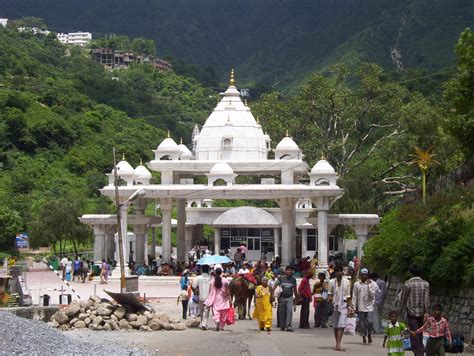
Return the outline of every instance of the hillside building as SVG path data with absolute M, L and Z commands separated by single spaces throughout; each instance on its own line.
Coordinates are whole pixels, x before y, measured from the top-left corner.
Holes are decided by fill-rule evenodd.
M 165 71 L 172 70 L 172 66 L 170 62 L 159 58 L 155 58 L 151 56 L 138 55 L 132 52 L 124 52 L 107 48 L 97 48 L 92 50 L 92 59 L 109 68 L 110 69 L 123 69 L 127 68 L 130 64 L 135 63 L 146 63 L 154 66 L 156 70 Z
M 58 33 L 57 36 L 58 39 L 61 43 L 65 44 L 81 46 L 85 46 L 91 42 L 92 38 L 92 34 L 89 32 L 84 32 L 78 31 L 80 32 L 62 33 Z
M 302 151 L 288 133 L 273 149 L 272 140 L 252 114 L 250 108 L 242 101 L 232 73 L 229 86 L 201 129 L 196 126 L 193 131 L 192 140 L 188 145 L 178 144 L 169 135 L 154 149 L 154 159 L 147 163 L 147 167 L 141 164 L 135 169 L 124 159 L 117 164 L 118 177 L 122 183 L 118 188 L 120 203 L 141 192 L 134 202 L 134 213 L 129 215 L 126 207 L 122 207 L 122 216 L 125 221 L 122 225 L 123 236 L 127 236 L 125 257 L 133 250 L 138 264 L 144 264 L 148 250 L 147 229 L 161 228 L 163 261 L 169 261 L 172 255 L 171 236 L 173 228 L 177 231 L 177 260 L 184 261 L 187 257 L 187 252 L 203 238 L 203 226 L 207 225 L 215 229 L 212 244 L 214 254 L 226 249 L 234 253 L 241 243 L 246 243 L 248 248 L 247 256 L 248 260 L 257 260 L 264 256 L 269 260 L 279 255 L 284 265 L 288 265 L 294 257 L 318 255 L 321 267 L 327 267 L 329 254 L 344 250 L 345 242 L 330 233 L 338 225 L 352 226 L 357 237 L 357 248 L 360 257 L 370 228 L 379 222 L 379 216 L 372 214 L 329 214 L 330 207 L 344 192 L 337 184 L 337 174 L 328 161 L 322 158 L 311 168 L 306 164 Z M 116 215 L 87 215 L 80 218 L 82 222 L 93 226 L 95 235 L 94 256 L 96 260 L 104 258 L 118 258 Z M 109 183 L 101 189 L 101 194 L 114 200 L 115 194 L 113 169 L 108 175 Z M 215 203 L 223 200 L 247 201 L 247 205 L 236 207 L 220 207 Z M 145 209 L 150 202 L 158 203 L 161 216 L 150 216 L 145 214 Z M 155 183 L 149 170 L 160 173 L 161 182 Z M 177 220 L 171 219 L 173 207 L 177 212 Z M 270 151 L 274 151 L 274 159 L 267 158 Z M 133 228 L 133 234 L 127 230 L 128 224 Z M 274 202 L 272 207 L 267 208 L 269 201 Z M 268 202 L 255 205 L 255 201 Z
M 8 23 L 8 19 L 6 18 L 0 18 L 0 25 L 4 27 L 6 27 Z

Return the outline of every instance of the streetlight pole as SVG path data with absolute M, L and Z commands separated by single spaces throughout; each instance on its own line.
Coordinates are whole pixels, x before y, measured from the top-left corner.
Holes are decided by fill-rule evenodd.
M 119 254 L 120 270 L 121 276 L 120 281 L 120 290 L 122 294 L 126 292 L 125 263 L 125 256 L 124 256 L 126 249 L 125 245 L 128 233 L 127 228 L 128 207 L 132 201 L 139 197 L 143 197 L 146 193 L 146 189 L 140 189 L 134 192 L 127 200 L 120 204 L 119 197 L 118 180 L 117 167 L 115 147 L 113 149 L 114 171 L 115 198 L 117 214 L 117 230 L 118 236 Z

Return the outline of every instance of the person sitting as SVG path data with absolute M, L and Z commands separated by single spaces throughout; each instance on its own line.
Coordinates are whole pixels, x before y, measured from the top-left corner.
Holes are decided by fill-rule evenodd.
M 248 262 L 244 262 L 243 267 L 239 269 L 238 273 L 236 274 L 242 275 L 246 275 L 244 274 L 250 273 L 250 266 Z
M 166 262 L 162 264 L 160 269 L 158 273 L 159 276 L 169 276 L 173 273 L 172 272 L 170 265 Z

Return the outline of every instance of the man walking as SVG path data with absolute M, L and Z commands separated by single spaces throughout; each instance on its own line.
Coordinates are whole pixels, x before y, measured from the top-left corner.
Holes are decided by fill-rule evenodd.
M 340 351 L 345 351 L 341 345 L 344 329 L 346 326 L 349 306 L 351 305 L 350 282 L 348 279 L 343 276 L 343 268 L 340 264 L 335 266 L 334 271 L 337 276 L 329 281 L 329 299 L 333 304 L 334 310 L 332 314 L 332 321 L 334 329 L 334 334 L 336 342 L 335 350 Z
M 385 330 L 382 326 L 381 321 L 380 314 L 382 310 L 385 298 L 387 294 L 387 288 L 386 284 L 384 280 L 380 278 L 378 274 L 374 272 L 370 273 L 370 277 L 377 285 L 379 287 L 380 293 L 377 293 L 375 297 L 375 301 L 373 309 L 373 325 L 375 333 L 381 333 Z
M 202 274 L 200 275 L 193 281 L 192 286 L 194 293 L 198 295 L 199 299 L 199 309 L 201 318 L 200 329 L 204 331 L 207 330 L 208 324 L 209 315 L 210 307 L 205 305 L 204 303 L 207 298 L 209 294 L 211 278 L 209 274 L 209 265 L 202 265 L 201 270 L 202 268 Z
M 287 266 L 285 271 L 285 275 L 280 277 L 275 284 L 275 288 L 280 285 L 281 291 L 280 295 L 278 299 L 278 311 L 280 323 L 281 331 L 293 332 L 292 324 L 293 310 L 293 298 L 297 293 L 297 282 L 293 275 L 293 271 L 291 267 Z
M 421 268 L 416 265 L 412 265 L 409 269 L 410 274 L 414 276 L 405 282 L 401 300 L 401 313 L 406 310 L 407 315 L 408 327 L 410 331 L 414 332 L 423 326 L 424 318 L 428 317 L 429 305 L 429 283 L 421 278 L 422 273 Z M 424 353 L 423 338 L 422 334 L 412 334 L 410 338 L 412 350 L 415 356 L 423 356 Z
M 376 283 L 369 278 L 369 273 L 366 268 L 362 268 L 360 272 L 360 280 L 354 283 L 352 300 L 353 304 L 356 309 L 357 314 L 359 318 L 359 331 L 363 339 L 363 344 L 372 343 L 372 339 L 371 337 L 373 326 L 373 313 L 376 294 L 381 292 Z

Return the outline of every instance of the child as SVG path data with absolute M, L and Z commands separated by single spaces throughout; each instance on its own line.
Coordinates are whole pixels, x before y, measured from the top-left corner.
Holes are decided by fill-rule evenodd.
M 190 317 L 195 317 L 199 316 L 199 298 L 197 294 L 193 293 L 192 286 L 192 281 L 190 281 L 188 289 L 189 305 L 189 313 Z
M 184 287 L 183 287 L 177 299 L 177 306 L 179 303 L 179 301 L 181 301 L 183 310 L 182 311 L 183 319 L 187 319 L 187 313 L 189 298 L 188 287 L 186 286 Z
M 447 320 L 442 317 L 442 306 L 439 304 L 435 304 L 433 308 L 432 316 L 428 317 L 424 325 L 412 333 L 413 336 L 421 333 L 426 332 L 429 336 L 426 347 L 426 356 L 442 355 L 446 354 L 445 353 L 444 343 L 445 337 L 448 341 L 448 345 L 452 345 L 452 337 L 449 325 Z
M 403 332 L 407 330 L 406 326 L 403 322 L 398 322 L 398 313 L 395 311 L 390 311 L 389 316 L 390 321 L 385 329 L 385 336 L 383 341 L 383 345 L 384 349 L 387 346 L 389 356 L 402 356 L 405 354 L 404 351 L 402 337 Z
M 268 287 L 268 279 L 264 276 L 261 281 L 261 285 L 257 286 L 255 291 L 256 303 L 254 311 L 253 317 L 257 319 L 260 331 L 266 330 L 267 332 L 271 332 L 272 318 L 272 312 L 271 295 L 270 291 Z

